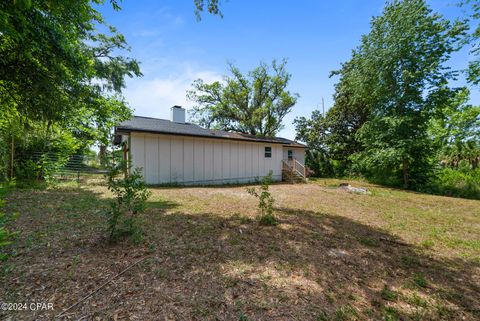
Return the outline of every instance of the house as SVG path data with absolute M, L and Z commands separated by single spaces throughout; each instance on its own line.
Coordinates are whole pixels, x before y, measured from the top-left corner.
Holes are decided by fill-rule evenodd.
M 185 109 L 179 106 L 173 106 L 171 110 L 171 120 L 160 119 L 136 116 L 132 119 L 120 123 L 115 129 L 116 137 L 115 141 L 124 145 L 124 157 L 129 158 L 133 167 L 140 167 L 147 184 L 162 184 L 177 183 L 182 185 L 244 183 L 253 182 L 267 175 L 272 170 L 274 180 L 278 181 L 287 177 L 305 177 L 304 161 L 305 157 L 305 145 L 287 139 L 275 137 L 263 137 L 219 130 L 206 129 L 199 126 L 185 121 Z

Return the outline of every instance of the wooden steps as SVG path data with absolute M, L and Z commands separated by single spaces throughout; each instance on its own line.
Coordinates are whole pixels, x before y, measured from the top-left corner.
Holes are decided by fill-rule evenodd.
M 298 161 L 294 159 L 292 160 L 282 160 L 282 181 L 284 181 L 292 183 L 303 183 L 307 182 L 306 175 L 306 171 L 304 165 L 298 162 Z

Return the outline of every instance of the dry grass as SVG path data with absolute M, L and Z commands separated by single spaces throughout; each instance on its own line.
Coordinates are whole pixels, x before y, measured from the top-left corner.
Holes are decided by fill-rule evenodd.
M 303 185 L 278 184 L 271 187 L 280 224 L 274 227 L 259 226 L 256 222 L 255 199 L 247 194 L 244 187 L 153 188 L 148 210 L 142 218 L 145 234 L 143 243 L 110 245 L 102 238 L 103 220 L 101 213 L 110 196 L 104 186 L 90 185 L 82 188 L 66 187 L 49 190 L 15 190 L 10 194 L 7 209 L 21 214 L 14 227 L 21 232 L 16 243 L 9 249 L 12 257 L 2 264 L 0 302 L 53 302 L 55 311 L 19 312 L 0 312 L 0 319 L 49 319 L 140 258 L 148 256 L 146 260 L 123 275 L 67 314 L 66 319 L 139 320 L 475 320 L 480 317 L 480 201 L 433 196 L 380 187 L 358 182 L 351 184 L 367 186 L 373 195 L 350 194 L 336 188 L 338 180 L 319 180 Z

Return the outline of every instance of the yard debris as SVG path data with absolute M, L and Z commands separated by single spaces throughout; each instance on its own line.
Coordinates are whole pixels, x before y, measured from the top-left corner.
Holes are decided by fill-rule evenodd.
M 371 193 L 367 188 L 363 187 L 354 187 L 352 186 L 348 183 L 340 183 L 339 185 L 339 189 L 341 189 L 351 193 L 359 194 L 370 195 Z
M 333 249 L 329 250 L 329 256 L 340 257 L 344 257 L 349 255 L 349 253 L 347 251 L 339 249 Z

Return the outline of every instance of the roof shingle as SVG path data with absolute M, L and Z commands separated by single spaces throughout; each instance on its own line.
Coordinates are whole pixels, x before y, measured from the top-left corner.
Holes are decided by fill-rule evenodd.
M 277 143 L 294 147 L 300 147 L 305 148 L 306 146 L 302 144 L 285 138 L 277 137 L 265 137 L 233 132 L 229 132 L 220 130 L 206 129 L 191 123 L 176 123 L 169 120 L 146 117 L 139 116 L 135 116 L 131 119 L 120 123 L 115 129 L 116 133 L 129 132 L 143 132 L 169 134 L 173 135 L 205 137 L 223 139 L 227 139 L 248 141 L 272 143 Z

